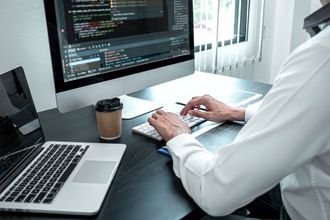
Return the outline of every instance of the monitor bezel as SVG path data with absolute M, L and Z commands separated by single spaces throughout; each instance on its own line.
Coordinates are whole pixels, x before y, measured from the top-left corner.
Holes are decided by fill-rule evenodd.
M 194 51 L 193 18 L 193 5 L 192 0 L 188 0 L 188 11 L 190 20 L 189 21 L 189 46 L 190 50 L 189 54 L 144 64 L 119 70 L 111 71 L 101 74 L 97 75 L 66 82 L 64 81 L 59 39 L 57 35 L 58 26 L 56 18 L 55 5 L 55 0 L 44 0 L 45 12 L 47 25 L 48 35 L 49 42 L 51 50 L 51 56 L 55 89 L 56 93 L 64 92 L 86 86 L 119 78 L 140 73 L 159 68 L 183 62 L 185 61 L 194 60 Z M 56 31 L 55 37 L 54 35 L 55 29 Z

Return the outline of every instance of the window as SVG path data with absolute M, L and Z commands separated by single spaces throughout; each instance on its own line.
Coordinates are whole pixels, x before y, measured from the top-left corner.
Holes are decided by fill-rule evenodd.
M 194 6 L 194 26 L 195 60 L 196 70 L 216 73 L 223 72 L 247 63 L 252 63 L 260 60 L 261 54 L 264 5 L 264 0 L 193 0 Z
M 218 2 L 213 0 L 194 0 L 194 18 L 195 44 L 196 50 L 205 50 L 205 45 L 209 50 L 212 46 L 212 42 L 214 39 L 214 33 L 217 31 L 218 46 L 227 45 L 234 43 L 247 41 L 248 15 L 249 1 L 245 0 L 242 1 L 238 0 L 219 0 Z

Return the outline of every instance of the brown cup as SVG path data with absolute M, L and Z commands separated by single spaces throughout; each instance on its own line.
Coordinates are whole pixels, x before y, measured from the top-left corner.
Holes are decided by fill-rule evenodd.
M 99 134 L 100 138 L 107 140 L 112 140 L 120 137 L 121 133 L 122 123 L 122 112 L 123 104 L 121 103 L 119 98 L 114 98 L 112 99 L 106 99 L 98 101 L 95 106 L 96 117 L 98 129 Z

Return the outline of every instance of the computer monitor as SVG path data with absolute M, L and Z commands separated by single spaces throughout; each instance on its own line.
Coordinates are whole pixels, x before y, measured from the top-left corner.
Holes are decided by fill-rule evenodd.
M 62 112 L 68 112 L 89 105 L 94 104 L 101 99 L 110 98 L 128 94 L 155 85 L 194 73 L 193 17 L 192 10 L 192 0 L 48 0 L 44 0 L 50 45 L 58 109 Z M 127 107 L 125 105 L 130 103 L 124 103 L 124 115 L 126 110 L 136 110 L 146 104 Z M 131 113 L 126 117 L 133 117 L 141 114 L 141 112 Z

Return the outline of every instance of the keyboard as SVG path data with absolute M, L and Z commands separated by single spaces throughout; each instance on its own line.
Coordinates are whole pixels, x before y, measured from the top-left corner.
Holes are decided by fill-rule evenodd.
M 161 142 L 162 138 L 154 128 L 147 122 L 142 124 L 141 124 L 132 128 L 132 132 L 135 133 L 140 134 L 142 135 Z M 184 116 L 180 116 L 181 119 L 188 124 L 189 127 L 191 128 L 200 124 L 206 121 L 206 119 L 192 116 L 188 115 Z
M 49 146 L 31 166 L 28 170 L 24 172 L 22 176 L 17 180 L 13 184 L 0 199 L 0 201 L 23 203 L 37 203 L 50 204 L 54 199 L 69 176 L 87 150 L 89 146 L 53 144 Z

